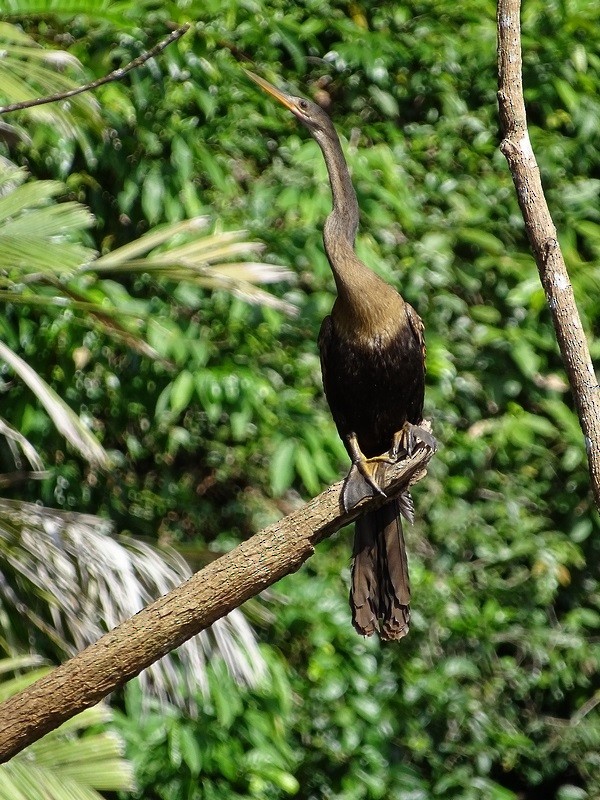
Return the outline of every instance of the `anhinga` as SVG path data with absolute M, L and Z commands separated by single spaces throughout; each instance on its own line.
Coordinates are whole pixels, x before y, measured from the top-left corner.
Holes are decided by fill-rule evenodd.
M 344 486 L 343 501 L 347 510 L 366 496 L 383 493 L 377 482 L 378 471 L 404 451 L 411 451 L 413 437 L 422 433 L 417 427 L 422 421 L 425 369 L 425 350 L 422 321 L 412 307 L 389 285 L 358 259 L 354 251 L 354 243 L 359 221 L 359 206 L 338 136 L 327 113 L 313 102 L 283 93 L 260 77 L 248 72 L 249 77 L 286 107 L 309 131 L 320 147 L 326 163 L 333 199 L 333 209 L 325 221 L 323 235 L 325 249 L 335 280 L 337 295 L 330 315 L 324 319 L 319 336 L 319 343 L 324 389 L 336 426 L 352 460 L 352 467 Z M 400 515 L 412 520 L 412 503 L 407 493 L 365 515 L 356 522 L 350 601 L 355 629 L 361 634 L 370 635 L 377 630 L 384 639 L 400 639 L 409 632 L 410 594 L 407 557 Z

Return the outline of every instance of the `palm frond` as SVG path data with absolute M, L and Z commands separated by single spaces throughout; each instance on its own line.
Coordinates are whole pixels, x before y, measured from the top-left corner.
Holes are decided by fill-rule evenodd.
M 115 281 L 104 278 L 90 285 L 91 274 L 104 275 L 116 272 L 127 274 L 147 272 L 164 281 L 191 283 L 207 289 L 223 289 L 249 302 L 278 309 L 288 314 L 296 313 L 295 305 L 266 291 L 259 285 L 291 280 L 293 273 L 283 267 L 267 263 L 235 260 L 241 254 L 257 253 L 264 249 L 262 244 L 247 241 L 245 231 L 207 233 L 208 217 L 199 217 L 154 229 L 139 239 L 98 258 L 78 240 L 83 231 L 93 223 L 93 217 L 86 208 L 75 202 L 56 203 L 55 199 L 63 190 L 62 184 L 50 181 L 26 181 L 28 173 L 0 159 L 0 287 L 0 301 L 43 306 L 49 309 L 66 308 L 79 313 L 78 319 L 97 326 L 115 340 L 154 360 L 161 358 L 143 336 L 148 317 L 148 305 L 135 300 Z M 63 436 L 93 465 L 108 466 L 108 456 L 77 415 L 25 361 L 5 344 L 0 342 L 0 356 L 34 392 Z
M 192 574 L 184 559 L 171 549 L 157 549 L 131 537 L 111 535 L 111 523 L 94 516 L 62 512 L 27 503 L 0 499 L 0 604 L 6 610 L 0 622 L 17 614 L 25 619 L 27 630 L 35 629 L 43 640 L 47 636 L 68 655 L 81 649 L 161 595 L 170 591 Z M 179 705 L 196 694 L 197 690 L 207 691 L 206 660 L 218 654 L 223 658 L 233 676 L 241 683 L 254 685 L 264 677 L 265 667 L 252 631 L 241 612 L 235 611 L 179 648 L 175 657 L 164 658 L 141 675 L 148 692 Z M 7 638 L 15 638 L 15 630 L 4 632 Z
M 187 282 L 209 289 L 224 289 L 248 302 L 272 307 L 292 316 L 298 309 L 291 302 L 279 298 L 262 289 L 257 285 L 292 280 L 295 276 L 291 270 L 279 265 L 250 261 L 227 261 L 242 254 L 264 251 L 264 244 L 246 241 L 247 231 L 222 232 L 203 235 L 209 221 L 205 216 L 164 226 L 154 230 L 137 240 L 100 257 L 80 271 L 101 274 L 120 272 L 126 274 L 147 272 L 158 278 L 176 282 Z
M 0 25 L 0 47 L 4 55 L 0 60 L 0 105 L 8 105 L 12 103 L 35 99 L 75 88 L 83 77 L 83 69 L 75 57 L 63 50 L 50 50 L 43 48 L 15 25 L 2 21 Z M 55 103 L 34 107 L 18 112 L 19 117 L 23 117 L 31 123 L 51 125 L 58 135 L 68 139 L 77 139 L 88 156 L 91 156 L 91 149 L 84 133 L 84 127 L 100 130 L 103 126 L 98 103 L 91 94 L 85 93 L 70 99 L 69 104 Z M 20 16 L 26 13 L 18 2 Z M 5 2 L 3 12 L 8 10 Z
M 45 800 L 101 800 L 101 792 L 134 791 L 133 766 L 122 757 L 123 743 L 114 732 L 91 730 L 110 722 L 113 714 L 107 705 L 100 704 L 81 713 L 57 730 L 51 732 L 16 756 L 7 764 L 0 765 L 0 797 L 4 800 Z M 47 672 L 50 667 L 38 667 L 41 660 L 38 655 L 0 660 L 0 675 L 5 675 L 10 671 L 27 671 L 11 679 L 0 681 L 0 698 L 5 699 L 21 690 Z
M 81 269 L 81 271 L 92 271 L 102 273 L 113 271 L 123 271 L 123 266 L 138 257 L 181 235 L 188 234 L 199 234 L 207 229 L 211 219 L 206 216 L 200 216 L 170 224 L 156 227 L 136 240 L 120 247 L 96 259 L 93 266 Z
M 85 207 L 76 202 L 52 203 L 53 199 L 65 190 L 61 183 L 50 181 L 25 181 L 28 173 L 13 166 L 0 165 L 0 269 L 17 279 L 28 273 L 46 273 L 69 274 L 92 259 L 94 251 L 82 245 L 77 239 L 81 232 L 93 224 L 93 217 Z
M 34 393 L 53 421 L 56 427 L 69 443 L 77 450 L 93 465 L 105 468 L 110 466 L 109 456 L 78 416 L 41 377 L 38 373 L 4 343 L 0 340 L 0 356 Z
M 23 434 L 10 425 L 7 421 L 0 417 L 0 435 L 4 436 L 7 442 L 17 469 L 23 469 L 23 464 L 20 451 L 34 470 L 41 471 L 45 468 L 42 460 L 33 446 L 26 438 Z

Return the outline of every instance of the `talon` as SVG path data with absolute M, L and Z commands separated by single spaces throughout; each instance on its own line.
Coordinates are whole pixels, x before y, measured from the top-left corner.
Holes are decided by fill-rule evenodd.
M 394 441 L 392 449 L 401 447 L 406 452 L 408 457 L 412 456 L 415 450 L 417 443 L 420 442 L 435 452 L 437 449 L 437 441 L 433 436 L 426 428 L 406 422 L 401 430 L 394 435 Z
M 404 438 L 404 429 L 396 432 L 393 437 L 392 445 L 389 451 L 390 463 L 395 463 L 399 460 L 401 451 L 405 449 L 403 444 Z

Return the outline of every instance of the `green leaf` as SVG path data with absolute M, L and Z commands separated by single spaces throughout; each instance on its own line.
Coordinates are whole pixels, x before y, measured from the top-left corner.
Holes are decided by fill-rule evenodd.
M 397 117 L 399 113 L 399 107 L 398 103 L 391 93 L 382 90 L 376 86 L 371 86 L 369 89 L 370 94 L 374 102 L 386 116 L 393 117 Z
M 295 454 L 295 463 L 296 469 L 307 491 L 312 495 L 316 494 L 320 491 L 321 486 L 315 465 L 310 453 L 304 445 L 298 444 Z
M 160 167 L 154 166 L 149 171 L 142 185 L 141 198 L 142 208 L 146 217 L 151 224 L 155 223 L 161 218 L 161 214 L 164 201 L 165 186 Z
M 512 357 L 525 377 L 532 378 L 540 372 L 540 358 L 531 345 L 523 337 L 518 337 L 512 344 L 510 352 Z
M 458 238 L 464 242 L 475 245 L 485 252 L 488 252 L 495 255 L 500 255 L 504 253 L 505 247 L 503 243 L 495 236 L 487 231 L 476 228 L 460 228 L 457 232 Z
M 202 767 L 202 754 L 201 749 L 192 729 L 186 726 L 182 726 L 180 730 L 180 741 L 182 757 L 192 776 L 195 777 L 200 774 Z
M 187 408 L 193 395 L 195 387 L 195 382 L 194 375 L 187 370 L 182 370 L 171 385 L 170 396 L 170 403 L 171 409 L 175 414 L 179 414 Z
M 280 441 L 275 450 L 270 463 L 270 484 L 273 495 L 277 497 L 284 493 L 292 484 L 294 477 L 295 453 L 298 445 L 293 439 L 285 439 Z
M 105 468 L 110 466 L 109 456 L 79 417 L 75 413 L 41 377 L 27 363 L 0 341 L 0 359 L 6 362 L 32 391 L 51 417 L 58 430 L 75 449 L 94 466 Z

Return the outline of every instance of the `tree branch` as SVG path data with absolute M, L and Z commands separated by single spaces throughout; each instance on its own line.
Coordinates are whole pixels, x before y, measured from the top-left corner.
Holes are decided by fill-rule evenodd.
M 146 51 L 123 67 L 114 70 L 106 76 L 79 87 L 44 97 L 15 103 L 0 107 L 0 115 L 63 100 L 88 91 L 93 90 L 104 84 L 122 79 L 127 73 L 140 66 L 166 48 L 170 44 L 183 36 L 190 27 L 190 23 L 186 23 L 175 30 L 164 39 L 148 51 Z
M 208 565 L 175 590 L 156 601 L 105 635 L 98 641 L 21 692 L 0 704 L 0 762 L 4 762 L 30 744 L 86 708 L 91 706 L 138 674 L 145 668 L 284 576 L 297 570 L 313 554 L 315 545 L 366 511 L 381 506 L 385 499 L 378 497 L 364 501 L 349 513 L 343 512 L 340 498 L 343 482 L 338 482 L 299 509 L 241 544 L 232 551 Z M 413 456 L 391 467 L 382 487 L 390 498 L 426 475 L 426 466 L 433 454 L 432 449 L 421 443 Z
M 529 239 L 549 306 L 558 342 L 575 401 L 587 451 L 591 480 L 596 505 L 600 511 L 600 390 L 556 232 L 543 191 L 539 170 L 529 138 L 523 92 L 520 29 L 520 0 L 498 0 L 497 14 L 499 87 L 498 96 L 501 128 L 503 139 L 500 148 L 507 160 L 513 179 Z

